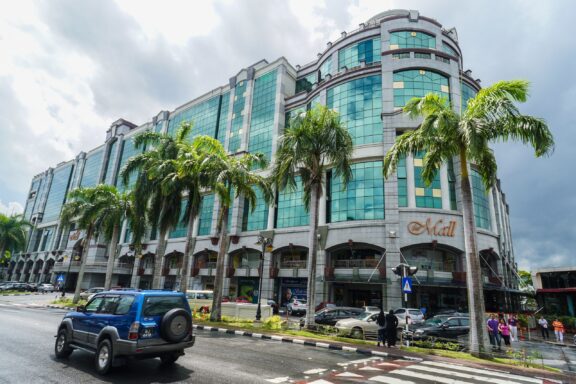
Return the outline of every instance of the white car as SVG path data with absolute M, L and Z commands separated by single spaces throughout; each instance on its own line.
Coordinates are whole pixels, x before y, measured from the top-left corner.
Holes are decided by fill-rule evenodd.
M 398 327 L 404 328 L 406 324 L 406 319 L 408 316 L 408 324 L 418 324 L 424 322 L 424 316 L 420 310 L 415 308 L 400 308 L 395 310 L 394 309 L 394 314 L 398 319 Z
M 307 300 L 302 298 L 294 297 L 292 297 L 287 305 L 287 311 L 288 315 L 301 314 L 306 314 L 306 312 Z
M 376 321 L 380 311 L 366 311 L 356 317 L 347 319 L 338 320 L 335 325 L 339 335 L 348 336 L 358 339 L 376 339 L 377 337 L 379 327 Z
M 80 298 L 85 300 L 89 300 L 91 297 L 97 293 L 104 291 L 104 287 L 94 287 L 80 293 Z
M 44 293 L 47 292 L 52 292 L 56 291 L 56 287 L 55 289 L 54 285 L 47 283 L 42 283 L 44 284 L 39 284 L 37 289 L 39 293 L 40 292 Z

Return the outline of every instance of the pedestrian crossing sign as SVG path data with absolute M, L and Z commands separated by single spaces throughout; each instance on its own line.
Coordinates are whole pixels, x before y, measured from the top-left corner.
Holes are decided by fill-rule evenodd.
M 412 279 L 409 277 L 403 277 L 402 280 L 402 289 L 403 293 L 412 293 Z

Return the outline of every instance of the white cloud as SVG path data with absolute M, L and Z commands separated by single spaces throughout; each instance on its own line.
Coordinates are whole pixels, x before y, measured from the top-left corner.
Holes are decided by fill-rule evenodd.
M 0 199 L 0 213 L 4 214 L 9 216 L 17 214 L 20 214 L 24 212 L 24 208 L 23 207 L 20 203 L 16 202 L 9 202 L 6 206 Z

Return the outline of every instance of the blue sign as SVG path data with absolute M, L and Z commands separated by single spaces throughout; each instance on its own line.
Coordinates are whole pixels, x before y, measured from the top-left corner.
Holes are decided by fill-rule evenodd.
M 57 277 L 56 281 L 59 283 L 65 282 L 64 281 L 64 274 L 59 274 Z
M 402 291 L 405 293 L 412 293 L 412 278 L 410 277 L 403 277 L 402 280 Z

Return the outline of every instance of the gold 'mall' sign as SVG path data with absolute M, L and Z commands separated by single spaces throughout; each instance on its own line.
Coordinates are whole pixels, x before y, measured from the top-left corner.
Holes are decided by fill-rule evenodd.
M 431 218 L 429 218 L 425 221 L 427 222 L 413 221 L 408 224 L 408 230 L 411 234 L 415 235 L 419 235 L 425 232 L 429 235 L 440 236 L 454 237 L 454 234 L 456 226 L 456 221 L 450 221 L 448 225 L 443 225 L 444 221 L 441 219 L 437 220 L 433 225 Z

